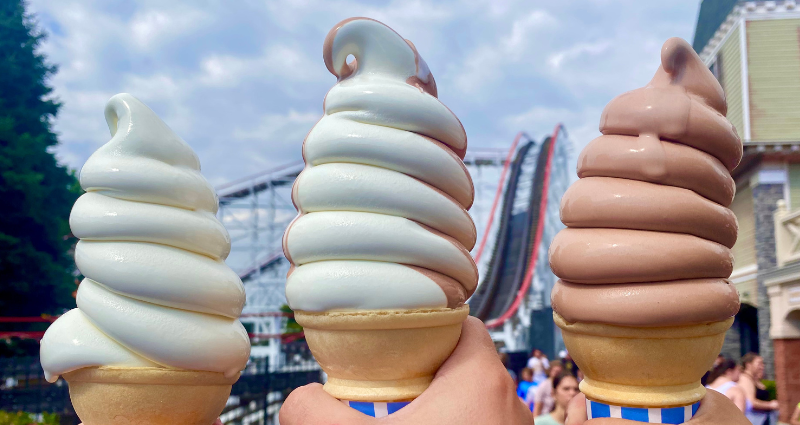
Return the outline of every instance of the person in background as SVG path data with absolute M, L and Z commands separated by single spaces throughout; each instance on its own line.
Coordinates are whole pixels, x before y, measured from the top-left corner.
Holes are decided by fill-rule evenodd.
M 742 412 L 746 412 L 752 409 L 752 405 L 745 395 L 744 391 L 737 385 L 740 375 L 740 371 L 737 365 L 733 360 L 728 359 L 724 359 L 714 367 L 709 374 L 708 378 L 709 384 L 705 386 L 722 394 L 731 399 Z
M 518 378 L 517 380 L 517 375 L 514 371 L 509 368 L 509 357 L 507 353 L 503 352 L 498 352 L 498 355 L 503 365 L 504 366 L 514 382 L 515 386 L 517 384 Z
M 533 382 L 537 384 L 545 380 L 547 376 L 546 371 L 549 367 L 549 362 L 547 358 L 540 349 L 534 348 L 532 351 L 532 355 L 529 359 L 527 363 L 527 367 L 533 370 Z
M 542 362 L 545 369 L 549 369 L 549 359 L 541 350 L 537 350 L 538 352 L 539 357 L 538 357 Z
M 533 379 L 533 373 L 532 369 L 526 367 L 520 372 L 520 376 L 519 383 L 517 387 L 517 395 L 523 400 L 525 400 L 529 390 L 530 389 L 535 386 Z
M 764 385 L 761 381 L 764 375 L 764 362 L 762 357 L 755 353 L 748 353 L 740 360 L 742 371 L 739 381 L 739 383 L 747 398 L 752 405 L 752 410 L 745 413 L 749 420 L 755 425 L 776 425 L 776 415 L 779 405 L 777 400 L 773 400 L 769 401 L 769 393 Z
M 726 359 L 726 357 L 721 353 L 720 353 L 715 360 L 711 368 L 704 375 L 701 379 L 701 384 L 705 386 L 709 383 L 708 378 L 712 370 L 719 365 L 722 361 Z
M 561 356 L 564 369 L 572 374 L 578 378 L 579 382 L 583 379 L 582 373 L 580 371 L 577 365 L 571 357 L 571 355 L 566 351 L 562 351 L 563 356 Z
M 553 378 L 553 384 L 552 395 L 554 402 L 554 408 L 551 412 L 535 417 L 534 421 L 535 425 L 564 425 L 566 419 L 567 407 L 572 399 L 579 393 L 577 378 L 568 372 L 565 371 Z
M 800 403 L 798 403 L 794 411 L 789 420 L 789 425 L 800 425 Z
M 537 386 L 529 391 L 526 401 L 529 406 L 533 406 L 533 413 L 534 417 L 549 413 L 554 409 L 554 400 L 552 394 L 554 378 L 562 374 L 564 370 L 562 362 L 558 360 L 554 360 L 550 365 L 548 372 L 548 378 Z
M 530 411 L 519 399 L 509 375 L 501 363 L 484 324 L 476 317 L 468 317 L 463 324 L 461 337 L 455 349 L 436 374 L 429 388 L 410 404 L 386 418 L 370 417 L 346 405 L 326 392 L 321 384 L 315 383 L 295 389 L 286 399 L 281 408 L 279 421 L 281 425 L 379 425 L 383 424 L 406 425 L 533 425 L 534 418 Z M 749 425 L 736 406 L 730 400 L 714 391 L 708 391 L 701 402 L 697 415 L 684 425 Z M 569 405 L 568 425 L 585 425 L 587 418 L 585 398 L 580 393 Z M 598 423 L 608 425 L 632 425 L 628 420 L 610 418 Z M 547 424 L 543 419 L 535 425 Z

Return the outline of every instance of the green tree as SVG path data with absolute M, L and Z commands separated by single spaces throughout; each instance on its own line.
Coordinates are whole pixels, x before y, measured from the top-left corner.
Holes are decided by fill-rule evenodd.
M 303 331 L 302 326 L 297 323 L 294 317 L 294 312 L 287 304 L 283 304 L 280 308 L 281 312 L 291 315 L 288 319 L 286 324 L 282 332 L 287 334 L 298 333 Z
M 74 306 L 72 295 L 75 289 L 74 265 L 69 253 L 75 241 L 69 232 L 68 219 L 71 207 L 80 192 L 74 173 L 58 163 L 51 151 L 58 141 L 50 126 L 61 105 L 52 96 L 52 90 L 47 81 L 57 70 L 36 50 L 46 36 L 26 10 L 24 0 L 0 0 L 0 110 L 0 246 L 0 316 L 35 316 L 60 313 L 66 307 Z
M 0 411 L 0 425 L 31 425 L 35 424 L 54 425 L 59 425 L 59 417 L 55 414 L 47 413 L 43 413 L 41 421 L 37 420 L 33 414 L 22 412 L 12 412 Z

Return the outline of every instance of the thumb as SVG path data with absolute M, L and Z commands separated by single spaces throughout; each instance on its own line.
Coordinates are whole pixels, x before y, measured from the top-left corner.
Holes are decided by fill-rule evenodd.
M 588 418 L 586 410 L 586 398 L 583 393 L 579 393 L 571 400 L 567 408 L 567 412 L 565 425 L 582 425 L 586 422 Z
M 280 409 L 279 416 L 279 422 L 283 425 L 339 425 L 343 424 L 352 425 L 365 425 L 374 424 L 376 420 L 357 411 L 325 392 L 321 384 L 313 383 L 296 389 L 290 393 Z

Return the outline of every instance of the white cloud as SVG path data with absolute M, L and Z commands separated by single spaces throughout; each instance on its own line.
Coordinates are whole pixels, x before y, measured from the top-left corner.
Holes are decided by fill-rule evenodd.
M 525 57 L 529 50 L 540 39 L 546 37 L 545 29 L 552 28 L 557 24 L 557 19 L 545 10 L 532 10 L 520 18 L 512 21 L 509 32 L 481 44 L 472 52 L 466 56 L 462 67 L 463 71 L 456 77 L 456 83 L 460 90 L 472 93 L 477 92 L 486 87 L 486 83 L 491 83 L 502 79 L 505 70 Z
M 160 9 L 146 9 L 134 15 L 128 25 L 129 33 L 134 45 L 141 49 L 151 49 L 155 43 L 162 43 L 170 38 L 180 36 L 207 25 L 211 19 L 210 14 L 187 5 L 183 7 L 177 2 L 168 2 L 164 5 L 173 5 L 174 9 L 170 10 Z
M 317 121 L 321 118 L 322 114 L 313 112 L 300 113 L 294 110 L 290 110 L 287 114 L 267 114 L 262 117 L 257 127 L 245 129 L 236 129 L 234 132 L 234 138 L 245 140 L 274 140 L 279 137 L 283 139 L 302 140 L 305 135 Z
M 609 39 L 592 43 L 579 43 L 565 50 L 559 51 L 549 56 L 547 63 L 557 71 L 565 62 L 585 54 L 592 55 L 598 55 L 607 51 L 611 45 Z
M 664 4 L 631 0 L 538 2 L 522 0 L 388 0 L 382 3 L 363 0 L 269 0 L 262 2 L 212 2 L 137 0 L 114 4 L 101 0 L 31 0 L 31 8 L 50 35 L 41 50 L 61 69 L 51 82 L 63 106 L 54 125 L 62 144 L 55 150 L 59 159 L 73 168 L 79 168 L 90 154 L 109 138 L 103 115 L 104 103 L 114 94 L 126 90 L 146 102 L 199 153 L 205 175 L 216 184 L 299 159 L 302 139 L 320 115 L 323 96 L 335 81 L 322 64 L 321 49 L 324 36 L 335 23 L 350 16 L 368 16 L 381 20 L 415 43 L 435 75 L 441 98 L 462 120 L 468 132 L 471 147 L 506 146 L 519 129 L 536 135 L 549 134 L 555 122 L 564 121 L 579 148 L 596 134 L 600 111 L 613 96 L 644 84 L 656 69 L 661 42 L 672 35 L 691 37 L 699 0 L 680 0 Z
M 518 58 L 524 53 L 526 48 L 539 40 L 534 39 L 534 34 L 539 30 L 545 30 L 549 28 L 553 28 L 558 22 L 556 18 L 546 11 L 542 10 L 534 10 L 524 17 L 514 21 L 509 35 L 500 41 L 503 48 L 503 52 L 513 58 Z
M 268 76 L 288 81 L 308 81 L 322 78 L 325 74 L 316 63 L 303 53 L 286 45 L 272 45 L 265 50 L 262 55 L 254 57 L 240 57 L 232 55 L 212 55 L 202 60 L 201 65 L 202 73 L 199 78 L 199 82 L 211 86 L 228 87 L 240 84 L 246 80 Z

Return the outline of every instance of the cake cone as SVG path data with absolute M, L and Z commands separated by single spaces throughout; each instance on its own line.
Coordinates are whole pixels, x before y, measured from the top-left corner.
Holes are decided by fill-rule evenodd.
M 377 417 L 389 415 L 421 394 L 429 386 L 435 373 L 456 347 L 468 309 L 465 303 L 477 286 L 478 270 L 469 252 L 475 244 L 476 229 L 468 211 L 474 199 L 474 186 L 463 162 L 468 138 L 458 118 L 438 100 L 435 79 L 413 44 L 382 23 L 366 18 L 351 18 L 337 24 L 327 35 L 322 52 L 326 65 L 339 81 L 325 96 L 323 117 L 310 131 L 303 144 L 304 169 L 293 185 L 292 200 L 299 214 L 284 233 L 283 251 L 292 265 L 286 281 L 286 299 L 303 329 L 310 349 L 329 378 L 323 389 L 365 414 Z
M 732 124 L 724 118 L 727 108 L 722 87 L 686 41 L 673 37 L 662 46 L 661 65 L 648 85 L 615 97 L 603 111 L 600 127 L 601 135 L 586 146 L 578 159 L 578 179 L 567 191 L 561 201 L 561 218 L 567 227 L 555 237 L 549 251 L 552 270 L 560 278 L 551 295 L 555 323 L 561 328 L 565 346 L 585 376 L 579 387 L 589 401 L 589 418 L 618 417 L 652 423 L 682 423 L 692 417 L 706 391 L 700 381 L 722 348 L 724 337 L 739 307 L 738 292 L 728 280 L 734 265 L 731 250 L 737 237 L 737 219 L 729 207 L 736 189 L 731 174 L 742 156 L 742 144 Z
M 586 377 L 580 384 L 580 390 L 590 399 L 610 404 L 637 407 L 673 407 L 690 405 L 702 399 L 706 391 L 699 379 L 710 367 L 722 347 L 725 333 L 734 319 L 703 324 L 671 327 L 643 328 L 584 323 L 570 323 L 554 312 L 555 323 L 561 328 L 564 341 L 567 349 Z
M 453 351 L 459 339 L 462 324 L 469 312 L 467 305 L 456 309 L 382 310 L 366 310 L 354 312 L 327 312 L 321 313 L 295 312 L 296 321 L 304 327 L 305 336 L 312 351 L 323 369 L 328 375 L 328 380 L 324 387 L 328 393 L 342 400 L 378 402 L 412 400 L 421 394 L 429 385 L 436 371 Z
M 202 177 L 198 158 L 189 145 L 176 135 L 151 109 L 130 94 L 120 94 L 109 99 L 105 113 L 112 139 L 93 154 L 80 171 L 80 183 L 85 192 L 76 202 L 70 214 L 70 231 L 80 239 L 75 248 L 75 262 L 84 277 L 76 293 L 77 308 L 64 313 L 48 328 L 40 343 L 40 360 L 47 380 L 54 383 L 61 375 L 67 380 L 73 405 L 84 425 L 211 425 L 224 408 L 232 386 L 248 362 L 250 350 L 249 336 L 238 318 L 245 303 L 245 290 L 238 275 L 224 263 L 230 250 L 230 236 L 215 216 L 219 202 L 213 187 Z
M 211 425 L 225 406 L 233 384 L 239 376 L 226 377 L 221 373 L 150 368 L 90 367 L 63 374 L 69 385 L 70 396 L 76 412 L 85 425 L 105 425 L 114 424 L 137 425 Z

